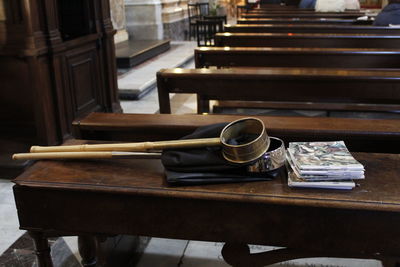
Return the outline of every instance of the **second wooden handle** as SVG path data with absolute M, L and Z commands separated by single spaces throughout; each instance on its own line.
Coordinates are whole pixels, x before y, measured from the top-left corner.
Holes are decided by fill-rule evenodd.
M 129 143 L 107 144 L 90 144 L 63 146 L 31 146 L 30 153 L 51 152 L 76 152 L 99 151 L 132 151 L 143 152 L 152 151 L 175 148 L 185 148 L 196 147 L 217 146 L 222 144 L 219 138 L 205 138 L 201 139 L 174 140 L 168 141 L 149 142 Z
M 30 160 L 53 159 L 89 159 L 112 158 L 134 158 L 138 159 L 145 158 L 147 159 L 152 158 L 160 158 L 162 154 L 158 153 L 151 153 L 129 152 L 118 152 L 100 151 L 95 152 L 51 152 L 29 153 L 20 153 L 12 155 L 13 160 Z

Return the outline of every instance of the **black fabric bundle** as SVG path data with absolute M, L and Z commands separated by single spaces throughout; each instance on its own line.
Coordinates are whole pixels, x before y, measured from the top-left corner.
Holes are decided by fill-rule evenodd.
M 224 183 L 241 182 L 270 180 L 274 178 L 279 174 L 279 170 L 273 171 L 266 173 L 249 173 L 246 166 L 232 163 L 224 159 L 221 151 L 221 147 L 218 146 L 214 147 L 210 147 L 186 149 L 174 150 L 165 150 L 162 155 L 161 160 L 165 168 L 167 182 L 173 185 L 194 185 L 201 184 Z M 191 134 L 184 137 L 181 139 L 209 138 L 219 137 L 222 130 L 228 123 L 221 123 L 200 127 Z

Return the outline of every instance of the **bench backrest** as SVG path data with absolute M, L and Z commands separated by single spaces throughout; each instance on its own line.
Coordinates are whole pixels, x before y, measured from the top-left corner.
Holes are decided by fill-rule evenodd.
M 253 9 L 242 13 L 243 14 L 245 15 L 250 14 L 295 14 L 293 15 L 300 14 L 350 14 L 356 14 L 361 16 L 366 14 L 365 12 L 361 11 L 354 11 L 334 12 L 317 12 L 313 9 L 298 9 L 278 10 L 271 10 L 257 9 Z
M 400 35 L 400 28 L 396 27 L 375 26 L 367 25 L 335 25 L 313 24 L 307 24 L 303 25 L 299 24 L 244 24 L 231 25 L 227 24 L 224 28 L 225 32 L 238 33 L 338 33 L 361 34 L 371 34 L 394 35 Z
M 332 68 L 400 68 L 400 49 L 366 49 L 320 48 L 290 48 L 234 47 L 227 48 L 223 47 L 203 47 L 195 49 L 195 64 L 196 68 L 211 67 L 209 66 L 222 67 L 309 67 Z
M 249 47 L 308 47 L 331 48 L 400 48 L 400 36 L 392 35 L 360 34 L 326 34 L 320 33 L 316 34 L 306 33 L 295 33 L 291 34 L 277 33 L 216 33 L 215 38 L 216 46 Z
M 263 13 L 264 14 L 260 13 L 256 14 L 243 14 L 240 18 L 246 19 L 261 18 L 259 19 L 268 18 L 333 18 L 337 19 L 341 18 L 346 19 L 355 19 L 364 15 L 365 14 L 355 13 Z
M 254 18 L 252 19 L 238 19 L 237 22 L 239 24 L 313 24 L 336 25 L 371 25 L 373 21 L 361 21 L 354 19 L 345 19 L 331 18 L 327 19 L 323 18 L 303 18 L 297 19 L 284 18 L 286 19 L 280 18 L 268 18 L 260 19 Z
M 344 110 L 377 111 L 400 111 L 400 72 L 391 70 L 361 70 L 306 68 L 234 68 L 230 69 L 162 69 L 157 74 L 157 84 L 159 99 L 160 113 L 171 113 L 169 93 L 193 93 L 198 95 L 198 113 L 209 112 L 209 100 L 269 101 L 285 103 L 305 102 L 311 103 L 309 108 L 313 109 L 315 103 L 326 105 L 322 108 L 320 104 L 318 109 L 329 109 L 330 104 L 334 107 L 330 109 Z
M 339 118 L 284 117 L 262 116 L 256 116 L 266 124 L 268 135 L 279 137 L 287 143 L 292 141 L 339 140 L 344 140 L 350 151 L 356 151 L 397 153 L 396 146 L 400 139 L 400 120 L 363 119 Z M 74 122 L 74 128 L 77 138 L 86 139 L 124 141 L 142 141 L 175 140 L 191 133 L 198 127 L 216 123 L 228 122 L 244 117 L 239 115 L 205 115 L 143 114 L 92 113 L 84 118 Z

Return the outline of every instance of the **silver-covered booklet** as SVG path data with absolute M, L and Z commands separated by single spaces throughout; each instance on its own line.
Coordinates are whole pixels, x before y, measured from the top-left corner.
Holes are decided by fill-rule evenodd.
M 343 141 L 331 141 L 327 142 L 293 142 L 289 144 L 288 151 L 295 167 L 299 170 L 302 175 L 304 172 L 308 174 L 323 174 L 324 171 L 360 172 L 364 172 L 364 167 L 351 155 Z
M 337 170 L 315 170 L 305 171 L 299 170 L 295 164 L 294 164 L 292 159 L 288 151 L 286 154 L 287 162 L 290 166 L 290 167 L 297 177 L 309 181 L 327 181 L 331 180 L 354 179 L 364 179 L 364 171 L 351 171 L 345 170 L 347 171 Z
M 289 168 L 288 173 L 288 186 L 291 187 L 315 188 L 330 189 L 352 190 L 355 186 L 355 183 L 351 180 L 342 180 L 320 181 L 310 181 L 303 179 L 299 177 Z

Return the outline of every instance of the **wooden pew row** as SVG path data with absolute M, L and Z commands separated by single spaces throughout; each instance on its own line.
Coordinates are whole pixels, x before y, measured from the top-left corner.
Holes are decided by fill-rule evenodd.
M 296 5 L 281 5 L 271 4 L 269 5 L 263 5 L 258 8 L 247 8 L 247 11 L 255 10 L 262 11 L 280 11 L 295 10 L 299 10 L 298 6 Z M 310 8 L 309 10 L 311 10 Z
M 216 67 L 220 68 L 225 67 L 307 67 L 330 68 L 400 68 L 400 49 L 372 49 L 360 48 L 356 49 L 334 48 L 297 48 L 243 47 L 201 47 L 195 49 L 195 68 Z
M 303 48 L 245 48 L 233 47 L 229 48 L 217 47 L 204 47 L 195 49 L 195 64 L 196 68 L 213 67 L 223 68 L 230 67 L 307 67 L 330 68 L 344 68 L 348 69 L 355 68 L 361 69 L 374 68 L 389 69 L 400 68 L 400 49 L 395 50 L 373 49 L 357 49 Z M 213 108 L 214 112 L 221 110 L 243 108 L 251 108 L 270 109 L 278 108 L 283 104 L 263 103 L 259 101 L 257 103 L 242 101 L 219 101 Z M 307 105 L 303 105 L 289 106 L 295 109 L 307 108 Z
M 400 120 L 355 119 L 347 118 L 321 118 L 256 116 L 264 121 L 269 135 L 281 138 L 285 143 L 299 141 L 344 140 L 351 151 L 398 153 L 398 143 L 400 139 Z M 92 113 L 81 120 L 74 122 L 74 130 L 78 137 L 82 139 L 125 141 L 141 141 L 174 140 L 192 132 L 198 127 L 210 124 L 232 121 L 244 117 L 236 115 L 185 115 L 163 114 L 126 114 L 104 113 Z
M 372 25 L 372 21 L 368 20 L 369 21 L 363 21 L 355 19 L 343 19 L 327 18 L 329 19 L 321 18 L 284 18 L 286 19 L 279 18 L 259 19 L 255 18 L 253 19 L 238 19 L 236 24 L 313 24 L 336 25 Z
M 337 33 L 360 34 L 375 34 L 396 35 L 400 35 L 400 29 L 396 27 L 375 26 L 367 25 L 335 25 L 313 24 L 307 24 L 303 25 L 299 24 L 244 24 L 231 25 L 227 24 L 223 26 L 225 32 L 236 33 Z
M 304 68 L 233 68 L 229 69 L 162 69 L 157 74 L 157 83 L 160 109 L 160 113 L 171 113 L 169 93 L 189 93 L 196 94 L 198 99 L 198 114 L 209 113 L 209 100 L 271 101 L 273 108 L 292 109 L 300 109 L 321 110 L 398 112 L 400 108 L 400 71 L 388 70 L 360 70 L 338 69 Z
M 392 35 L 364 34 L 328 34 L 320 33 L 316 34 L 310 33 L 294 33 L 290 34 L 278 33 L 217 33 L 215 36 L 215 46 L 240 47 L 309 47 L 332 48 L 400 48 L 400 36 Z
M 294 13 L 275 13 L 253 14 L 242 14 L 241 17 L 243 19 L 255 19 L 276 18 L 324 18 L 345 19 L 355 19 L 359 17 L 361 17 L 365 15 L 364 13 L 314 13 L 298 13 L 292 12 Z
M 256 9 L 252 9 L 242 13 L 245 15 L 252 14 L 282 14 L 280 13 L 287 14 L 308 14 L 312 13 L 319 14 L 356 14 L 361 15 L 361 16 L 366 14 L 365 11 L 361 10 L 362 11 L 347 10 L 343 12 L 318 12 L 313 9 L 298 9 L 278 10 L 268 10 Z

